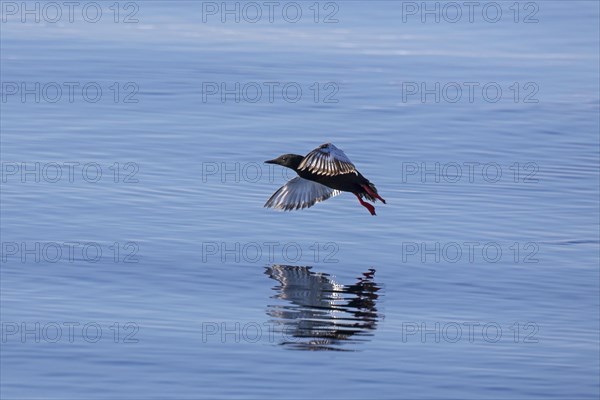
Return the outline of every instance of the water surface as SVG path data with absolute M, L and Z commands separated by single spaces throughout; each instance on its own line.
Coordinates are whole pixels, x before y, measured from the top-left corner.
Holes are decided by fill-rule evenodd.
M 335 23 L 323 23 L 324 2 L 316 24 L 307 3 L 301 3 L 306 16 L 299 21 L 221 22 L 217 15 L 203 22 L 201 2 L 138 2 L 137 23 L 113 23 L 108 3 L 101 3 L 107 17 L 99 22 L 22 23 L 13 15 L 1 24 L 2 83 L 94 82 L 104 90 L 97 103 L 79 97 L 52 102 L 14 95 L 2 102 L 1 149 L 3 176 L 0 198 L 2 231 L 1 296 L 2 323 L 1 394 L 3 398 L 477 398 L 597 398 L 599 393 L 599 101 L 598 2 L 538 2 L 537 23 L 514 23 L 506 2 L 502 21 L 423 22 L 416 16 L 403 21 L 402 2 L 338 2 Z M 262 208 L 269 196 L 292 175 L 261 162 L 287 152 L 304 154 L 324 142 L 334 142 L 378 188 L 388 204 L 376 203 L 378 217 L 373 217 L 348 193 L 301 212 L 281 213 Z M 251 89 L 270 82 L 302 88 L 300 100 L 263 95 L 253 103 Z M 478 90 L 472 102 L 466 94 L 452 103 L 454 83 L 464 90 L 468 82 L 502 88 L 502 95 L 495 103 Z M 214 84 L 249 88 L 245 96 L 210 94 Z M 449 91 L 444 95 L 407 94 L 407 88 L 435 88 L 437 83 Z M 63 176 L 54 180 L 55 163 L 62 166 Z M 64 163 L 73 163 L 73 178 Z

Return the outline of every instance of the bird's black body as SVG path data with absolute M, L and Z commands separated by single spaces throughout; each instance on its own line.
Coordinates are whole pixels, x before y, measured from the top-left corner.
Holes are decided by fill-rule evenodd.
M 368 185 L 374 192 L 377 192 L 375 186 L 359 172 L 355 173 L 350 173 L 333 176 L 327 176 L 319 175 L 303 170 L 301 171 L 296 171 L 300 177 L 317 182 L 324 185 L 337 190 L 354 193 L 363 196 L 372 201 L 376 200 L 364 189 L 364 185 Z
M 327 174 L 320 171 L 315 172 L 306 167 L 302 168 L 303 161 L 308 158 L 310 154 L 306 157 L 301 155 L 293 154 L 285 154 L 275 159 L 267 161 L 267 163 L 276 164 L 289 168 L 295 171 L 301 178 L 321 184 L 335 190 L 346 192 L 350 192 L 356 195 L 362 205 L 366 207 L 372 215 L 375 215 L 374 207 L 362 200 L 363 197 L 371 201 L 375 201 L 378 199 L 385 203 L 385 200 L 379 196 L 376 187 L 358 171 L 352 167 L 352 172 L 345 173 Z M 334 146 L 328 144 L 320 146 L 322 148 L 329 146 Z
M 334 189 L 347 192 L 356 193 L 366 197 L 370 200 L 376 200 L 363 189 L 364 185 L 368 185 L 376 192 L 375 186 L 358 171 L 350 173 L 331 176 L 332 175 L 324 175 L 316 174 L 307 170 L 299 170 L 298 167 L 304 159 L 304 156 L 293 154 L 285 154 L 276 159 L 268 161 L 268 163 L 278 164 L 288 168 L 292 169 L 301 177 L 308 180 L 314 181 Z

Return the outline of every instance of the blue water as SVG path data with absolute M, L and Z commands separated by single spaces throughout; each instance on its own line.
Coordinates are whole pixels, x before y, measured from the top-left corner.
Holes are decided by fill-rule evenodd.
M 103 18 L 94 24 L 77 15 L 71 24 L 64 8 L 61 22 L 35 21 L 4 4 L 1 29 L 1 270 L 1 398 L 18 398 L 599 398 L 599 117 L 599 7 L 597 1 L 521 3 L 516 23 L 512 2 L 501 2 L 503 18 L 494 24 L 475 12 L 472 24 L 466 14 L 456 23 L 413 15 L 401 2 L 321 2 L 316 24 L 313 2 L 300 2 L 304 16 L 294 24 L 276 13 L 273 21 L 237 22 L 204 12 L 201 2 L 147 1 L 127 9 L 122 2 L 116 24 L 110 2 L 101 2 Z M 261 163 L 284 153 L 304 154 L 324 142 L 334 142 L 377 187 L 388 204 L 375 203 L 378 216 L 372 217 L 349 192 L 303 211 L 284 213 L 262 208 L 268 197 L 294 173 Z M 76 90 L 71 102 L 64 82 L 101 87 L 102 95 L 96 103 Z M 52 81 L 65 90 L 55 103 L 54 96 Z M 278 84 L 270 102 L 267 82 Z M 34 93 L 21 97 L 21 82 Z M 466 83 L 477 84 L 471 101 Z M 282 98 L 281 87 L 290 85 L 289 97 Z M 231 92 L 221 101 L 221 83 Z M 138 22 L 122 22 L 133 11 Z M 300 87 L 303 95 L 296 102 L 293 90 Z M 264 90 L 255 103 L 256 85 Z M 454 102 L 459 85 L 463 96 Z

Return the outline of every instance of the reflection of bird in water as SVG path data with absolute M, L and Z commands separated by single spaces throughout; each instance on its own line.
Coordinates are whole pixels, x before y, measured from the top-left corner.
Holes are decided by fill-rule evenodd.
M 372 336 L 371 331 L 376 329 L 379 318 L 376 307 L 380 287 L 373 281 L 375 270 L 371 269 L 362 275 L 354 285 L 346 286 L 335 282 L 328 274 L 311 272 L 309 267 L 274 265 L 264 272 L 271 278 L 281 283 L 273 289 L 279 291 L 273 298 L 287 301 L 291 304 L 268 305 L 267 313 L 280 326 L 284 339 L 282 343 L 296 349 L 313 350 L 343 350 L 340 346 L 346 343 L 356 343 L 365 341 L 367 336 Z

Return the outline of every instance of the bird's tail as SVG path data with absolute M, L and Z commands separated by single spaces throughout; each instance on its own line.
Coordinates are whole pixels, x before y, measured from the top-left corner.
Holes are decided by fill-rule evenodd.
M 361 194 L 370 201 L 374 202 L 378 199 L 384 203 L 385 205 L 386 201 L 380 196 L 379 196 L 378 192 L 375 186 L 375 185 L 370 182 L 366 183 L 368 184 L 362 185 L 362 186 L 365 191 L 365 192 Z

